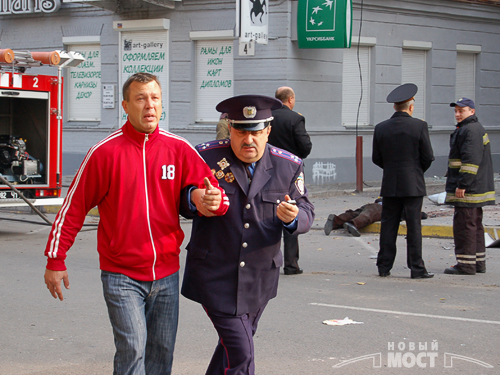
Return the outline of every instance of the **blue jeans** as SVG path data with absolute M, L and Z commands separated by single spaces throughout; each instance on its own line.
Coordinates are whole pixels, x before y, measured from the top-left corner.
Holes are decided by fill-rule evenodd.
M 172 362 L 178 322 L 179 298 L 179 276 L 178 272 L 162 279 L 150 282 L 137 281 L 122 274 L 101 271 L 101 277 L 104 295 L 113 331 L 116 349 L 113 375 L 171 375 Z

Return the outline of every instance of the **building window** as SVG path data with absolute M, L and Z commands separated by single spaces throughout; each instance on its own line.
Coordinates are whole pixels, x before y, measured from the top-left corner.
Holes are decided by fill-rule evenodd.
M 79 52 L 86 60 L 76 67 L 69 68 L 66 82 L 68 105 L 67 110 L 68 114 L 67 121 L 97 122 L 101 121 L 101 48 L 100 44 L 79 44 L 75 45 L 66 45 L 67 50 Z
M 475 101 L 476 79 L 476 61 L 477 55 L 481 50 L 481 46 L 463 45 L 457 45 L 456 77 L 455 87 L 456 91 L 455 93 L 456 99 L 463 97 L 467 97 Z
M 364 125 L 369 125 L 370 103 L 370 59 L 371 47 L 367 46 L 361 46 L 360 42 L 359 51 L 359 65 L 358 60 L 357 51 L 358 47 L 354 46 L 349 49 L 344 49 L 343 54 L 343 68 L 342 103 L 342 126 Z M 358 115 L 358 106 L 359 108 L 359 118 Z M 361 65 L 361 73 L 359 67 Z M 356 42 L 353 39 L 353 44 Z
M 142 20 L 113 21 L 113 30 L 120 32 L 119 41 L 119 98 L 123 98 L 122 88 L 127 79 L 134 74 L 140 72 L 146 72 L 157 76 L 162 90 L 162 112 L 159 122 L 159 127 L 166 130 L 169 130 L 169 105 L 170 101 L 169 92 L 169 36 L 170 20 L 166 19 L 146 19 Z M 120 105 L 120 124 L 125 124 L 128 116 Z
M 402 54 L 402 84 L 407 83 L 413 83 L 417 85 L 418 89 L 415 99 L 416 104 L 413 113 L 413 117 L 421 119 L 425 119 L 426 93 L 426 57 L 427 52 L 424 50 L 417 50 L 403 49 Z
M 234 90 L 234 82 L 233 63 L 234 59 L 233 46 L 233 39 L 228 40 L 196 40 L 196 122 L 218 122 L 220 114 L 214 109 L 220 101 L 233 96 Z

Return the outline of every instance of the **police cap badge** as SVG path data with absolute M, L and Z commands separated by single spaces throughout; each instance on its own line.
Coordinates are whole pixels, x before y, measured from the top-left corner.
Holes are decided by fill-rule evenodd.
M 267 127 L 273 118 L 271 111 L 282 107 L 282 103 L 280 100 L 270 97 L 259 95 L 242 95 L 229 98 L 219 103 L 216 107 L 217 111 L 224 113 L 228 113 L 228 118 L 233 128 L 251 131 L 256 131 L 261 130 Z

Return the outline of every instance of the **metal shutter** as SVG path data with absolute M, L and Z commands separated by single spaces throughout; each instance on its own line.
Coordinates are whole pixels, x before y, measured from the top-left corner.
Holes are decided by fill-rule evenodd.
M 456 84 L 455 101 L 462 97 L 466 97 L 475 100 L 475 65 L 476 55 L 469 53 L 457 53 L 456 72 Z
M 233 52 L 233 40 L 198 40 L 196 43 L 196 122 L 218 122 L 220 115 L 215 108 L 219 102 L 234 95 Z
M 349 49 L 344 49 L 343 66 L 342 101 L 342 125 L 347 126 L 351 126 L 356 125 L 356 121 L 361 91 L 360 73 L 358 64 L 357 53 L 357 47 L 353 47 Z M 358 125 L 369 125 L 370 83 L 370 47 L 363 47 L 359 46 L 359 59 L 361 67 L 361 71 L 363 84 L 363 95 L 359 115 Z
M 415 50 L 403 49 L 402 56 L 402 84 L 407 83 L 415 83 L 418 87 L 418 91 L 415 97 L 415 103 L 413 117 L 421 119 L 425 119 L 426 91 L 426 50 Z
M 77 67 L 69 68 L 67 78 L 67 99 L 68 121 L 100 121 L 101 113 L 101 61 L 100 44 L 78 44 L 80 45 L 67 46 L 68 50 L 80 52 L 84 56 L 86 60 Z
M 120 104 L 123 97 L 122 92 L 122 87 L 126 80 L 132 75 L 138 72 L 145 72 L 153 74 L 157 76 L 161 84 L 162 92 L 162 103 L 163 109 L 161 118 L 159 122 L 159 127 L 168 131 L 169 107 L 169 47 L 168 49 L 169 37 L 168 30 L 163 30 L 159 31 L 124 31 L 120 32 L 120 72 L 119 98 Z M 126 123 L 127 116 L 122 107 L 120 105 L 120 124 Z

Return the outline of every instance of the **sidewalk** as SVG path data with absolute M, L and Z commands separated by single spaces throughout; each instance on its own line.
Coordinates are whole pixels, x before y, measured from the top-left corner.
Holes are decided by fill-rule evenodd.
M 339 214 L 348 209 L 356 209 L 367 203 L 373 203 L 379 197 L 380 187 L 380 181 L 376 182 L 365 182 L 362 193 L 356 192 L 356 184 L 351 184 L 307 185 L 310 198 L 315 205 L 316 218 L 312 230 L 322 230 L 329 214 Z M 424 237 L 453 238 L 453 228 L 452 230 L 454 207 L 447 205 L 437 205 L 424 196 L 422 211 L 428 214 L 428 219 L 422 221 L 422 233 Z M 495 187 L 497 199 L 497 204 L 483 207 L 483 223 L 486 231 L 495 239 L 500 237 L 500 215 L 499 211 L 500 179 L 495 173 Z M 445 189 L 445 178 L 426 178 L 427 195 L 442 193 Z M 372 233 L 380 233 L 380 221 L 364 228 L 359 232 Z M 406 235 L 406 225 L 402 221 L 398 234 Z

